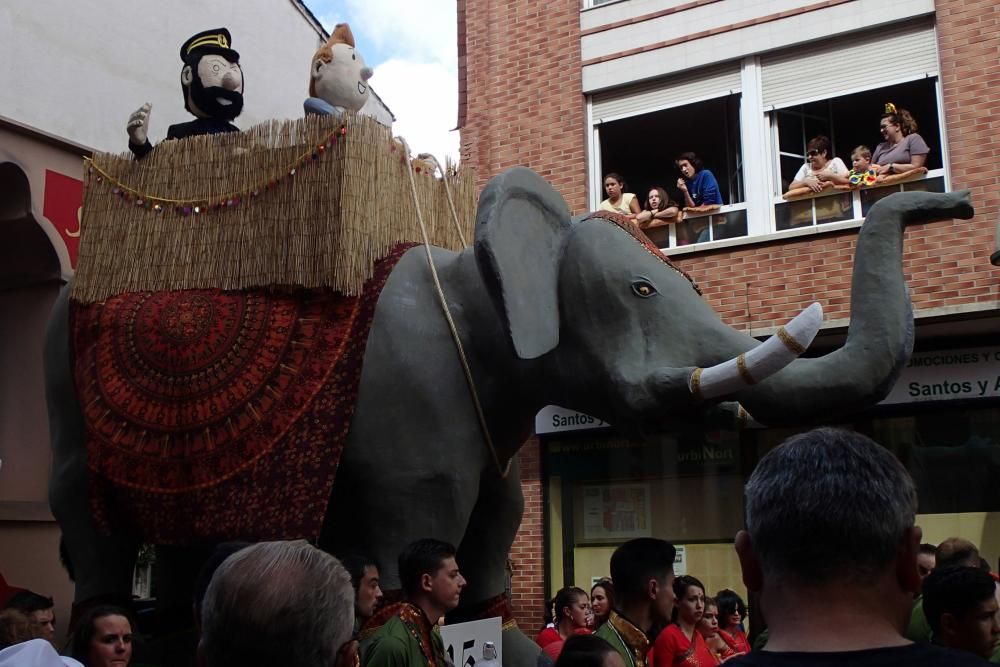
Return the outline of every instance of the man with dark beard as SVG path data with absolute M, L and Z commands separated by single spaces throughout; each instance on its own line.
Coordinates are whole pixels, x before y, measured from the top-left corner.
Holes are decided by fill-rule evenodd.
M 243 105 L 243 79 L 238 53 L 230 48 L 231 37 L 227 29 L 221 28 L 200 32 L 187 40 L 179 51 L 184 65 L 180 73 L 185 107 L 196 119 L 189 122 L 172 125 L 168 128 L 167 139 L 179 139 L 198 135 L 240 131 L 231 121 L 241 113 Z M 129 147 L 137 159 L 145 156 L 154 148 L 148 139 L 148 128 L 151 105 L 147 103 L 133 113 L 128 121 Z

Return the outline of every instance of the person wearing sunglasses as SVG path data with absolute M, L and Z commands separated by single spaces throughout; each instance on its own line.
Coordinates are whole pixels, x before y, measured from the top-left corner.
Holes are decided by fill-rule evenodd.
M 839 157 L 831 157 L 831 150 L 830 141 L 826 136 L 820 135 L 811 139 L 807 144 L 806 161 L 798 171 L 789 187 L 790 190 L 801 187 L 807 187 L 816 193 L 838 184 L 848 184 L 849 169 Z

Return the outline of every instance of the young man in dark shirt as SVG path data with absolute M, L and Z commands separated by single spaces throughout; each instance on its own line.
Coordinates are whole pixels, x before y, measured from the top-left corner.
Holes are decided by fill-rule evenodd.
M 1000 634 L 1000 623 L 995 581 L 988 572 L 976 567 L 956 566 L 936 570 L 924 580 L 924 609 L 936 644 L 990 658 L 994 651 L 994 646 Z
M 748 590 L 759 592 L 760 607 L 769 624 L 769 640 L 765 650 L 753 652 L 725 663 L 731 666 L 781 666 L 812 667 L 842 665 L 865 667 L 904 665 L 908 667 L 986 665 L 979 657 L 928 644 L 913 644 L 902 635 L 915 592 L 921 587 L 916 562 L 922 533 L 914 523 L 918 497 L 911 477 L 895 456 L 860 433 L 824 428 L 793 436 L 763 457 L 745 488 L 746 529 L 737 535 L 736 546 Z

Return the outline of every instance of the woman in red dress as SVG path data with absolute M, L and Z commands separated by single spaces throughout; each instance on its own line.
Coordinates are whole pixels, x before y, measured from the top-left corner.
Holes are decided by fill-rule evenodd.
M 704 639 L 709 649 L 718 662 L 722 663 L 731 658 L 746 653 L 737 648 L 734 638 L 720 629 L 718 619 L 718 606 L 714 598 L 706 598 L 704 613 L 698 624 L 697 629 Z
M 703 637 L 696 628 L 704 613 L 705 607 L 705 587 L 699 580 L 691 576 L 681 576 L 674 580 L 674 591 L 677 598 L 674 610 L 674 622 L 659 634 L 652 650 L 652 667 L 710 667 L 719 663 L 708 647 Z
M 539 633 L 536 639 L 536 643 L 543 648 L 555 642 L 562 642 L 579 631 L 589 632 L 587 628 L 588 612 L 590 607 L 588 594 L 583 590 L 576 587 L 565 587 L 558 592 L 553 602 L 552 607 L 553 621 Z
M 718 617 L 720 630 L 727 635 L 732 638 L 734 647 L 737 652 L 744 653 L 750 652 L 751 645 L 743 629 L 743 622 L 747 615 L 747 608 L 742 598 L 734 591 L 727 589 L 723 589 L 716 594 L 715 599 L 718 605 L 719 613 Z

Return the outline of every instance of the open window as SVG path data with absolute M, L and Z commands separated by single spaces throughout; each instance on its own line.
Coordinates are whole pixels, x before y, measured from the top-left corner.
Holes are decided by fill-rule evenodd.
M 630 191 L 644 203 L 651 188 L 659 186 L 665 189 L 670 199 L 683 205 L 684 199 L 676 184 L 680 175 L 674 160 L 681 152 L 692 151 L 702 160 L 703 168 L 711 171 L 718 182 L 724 205 L 744 203 L 740 129 L 740 95 L 736 93 L 672 108 L 601 123 L 598 127 L 600 154 L 600 175 L 615 171 L 624 178 Z M 745 211 L 742 207 L 737 211 L 691 216 L 676 226 L 674 243 L 679 245 L 747 234 Z M 663 247 L 669 246 L 668 228 L 649 230 L 650 236 Z
M 932 149 L 927 158 L 928 177 L 896 186 L 868 188 L 855 192 L 840 191 L 817 197 L 788 202 L 778 201 L 775 208 L 775 226 L 778 231 L 800 227 L 855 219 L 863 216 L 872 203 L 880 198 L 903 189 L 944 190 L 942 137 L 937 98 L 938 92 L 936 78 L 926 78 L 914 81 L 779 109 L 771 113 L 772 129 L 777 151 L 776 197 L 786 191 L 805 160 L 805 146 L 811 138 L 822 134 L 830 139 L 833 157 L 839 157 L 850 169 L 851 154 L 855 147 L 865 145 L 873 152 L 882 139 L 877 125 L 886 103 L 891 100 L 897 107 L 909 110 L 918 123 L 918 132 Z

